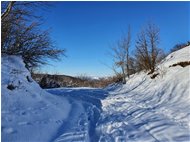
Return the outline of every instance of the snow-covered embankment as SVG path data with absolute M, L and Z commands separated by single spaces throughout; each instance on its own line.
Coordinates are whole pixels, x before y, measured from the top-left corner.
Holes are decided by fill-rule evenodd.
M 174 52 L 169 55 L 158 65 L 154 74 L 158 74 L 154 79 L 150 79 L 152 75 L 147 75 L 147 72 L 141 72 L 133 75 L 128 79 L 125 85 L 115 86 L 117 87 L 112 86 L 107 88 L 110 94 L 110 96 L 103 100 L 102 99 L 103 111 L 97 129 L 101 136 L 100 141 L 142 141 L 190 141 L 190 65 L 183 67 L 179 65 L 173 66 L 171 65 L 181 62 L 185 62 L 190 61 L 190 46 L 189 46 L 178 51 Z
M 62 124 L 62 123 L 67 117 L 69 113 L 70 109 L 70 105 L 68 101 L 62 97 L 62 99 L 48 93 L 40 88 L 38 84 L 32 79 L 28 70 L 26 69 L 21 57 L 13 56 L 2 56 L 1 67 L 2 67 L 1 94 L 1 103 L 2 110 L 1 108 L 2 118 L 2 141 L 7 142 L 5 141 L 14 142 L 18 142 L 22 141 L 23 142 L 30 141 L 35 142 L 39 141 L 44 142 L 51 141 L 52 137 L 56 136 L 57 131 Z

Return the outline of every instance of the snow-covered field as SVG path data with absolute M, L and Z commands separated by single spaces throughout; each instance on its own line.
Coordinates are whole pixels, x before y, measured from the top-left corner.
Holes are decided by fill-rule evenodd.
M 2 78 L 1 82 L 2 94 L 2 142 L 57 142 L 78 141 L 111 142 L 145 142 L 143 141 L 164 142 L 168 141 L 185 142 L 190 141 L 190 66 L 182 67 L 181 66 L 169 67 L 171 65 L 183 61 L 190 61 L 190 46 L 173 53 L 167 56 L 158 66 L 155 73 L 160 73 L 153 80 L 147 73 L 143 72 L 130 76 L 125 85 L 113 84 L 104 89 L 88 88 L 65 88 L 42 90 L 36 82 L 34 82 L 29 73 L 25 68 L 21 58 L 14 56 L 8 56 L 2 57 Z

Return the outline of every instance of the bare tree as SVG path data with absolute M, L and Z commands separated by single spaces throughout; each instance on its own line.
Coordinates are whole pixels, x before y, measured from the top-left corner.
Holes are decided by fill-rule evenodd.
M 148 24 L 148 26 L 143 30 L 142 30 L 138 36 L 136 43 L 136 53 L 135 53 L 138 69 L 139 70 L 144 70 L 142 69 L 149 70 L 150 70 L 152 74 L 154 72 L 156 64 L 157 63 L 162 59 L 163 51 L 158 47 L 160 39 L 159 38 L 159 29 L 153 24 Z
M 135 59 L 134 57 L 130 56 L 128 60 L 128 64 L 129 68 L 128 74 L 131 75 L 137 72 L 136 64 Z
M 118 73 L 116 68 L 120 68 L 122 73 L 122 81 L 125 85 L 126 80 L 125 77 L 126 77 L 125 70 L 125 65 L 126 55 L 126 51 L 123 47 L 119 41 L 116 47 L 111 48 L 113 52 L 114 62 L 113 69 L 116 74 L 117 75 L 121 73 Z
M 146 33 L 147 31 L 147 36 L 149 43 L 151 55 L 151 72 L 154 72 L 158 57 L 159 54 L 161 49 L 158 48 L 158 46 L 160 41 L 159 37 L 160 39 L 159 34 L 159 30 L 156 26 L 152 24 L 148 24 L 147 30 Z
M 121 69 L 122 79 L 123 77 L 122 81 L 124 85 L 126 82 L 126 76 L 130 77 L 129 76 L 129 50 L 131 38 L 130 29 L 130 27 L 129 27 L 127 35 L 122 38 L 122 39 L 117 42 L 117 45 L 111 48 L 113 54 L 112 55 L 114 58 L 114 64 L 113 69 L 116 74 L 120 76 L 120 73 L 118 73 L 116 67 Z
M 136 53 L 135 53 L 138 69 L 138 71 L 144 69 L 148 70 L 149 69 L 151 68 L 151 64 L 150 57 L 148 49 L 148 44 L 145 32 L 143 29 L 138 35 L 138 37 L 136 43 Z
M 128 33 L 126 39 L 125 38 L 124 43 L 126 50 L 126 69 L 128 78 L 129 78 L 130 72 L 129 65 L 130 67 L 130 60 L 129 51 L 131 39 L 131 35 L 130 26 L 128 28 Z

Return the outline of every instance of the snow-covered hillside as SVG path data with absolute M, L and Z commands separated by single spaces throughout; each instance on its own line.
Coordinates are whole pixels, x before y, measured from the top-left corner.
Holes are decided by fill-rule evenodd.
M 63 88 L 42 90 L 36 82 L 32 79 L 21 58 L 16 56 L 2 56 L 2 81 L 1 85 L 2 91 L 2 142 L 69 142 L 73 141 L 112 142 L 164 142 L 168 141 L 185 142 L 190 141 L 190 65 L 183 67 L 179 65 L 173 66 L 171 65 L 181 62 L 190 61 L 190 46 L 174 52 L 169 55 L 158 65 L 154 74 L 147 75 L 147 72 L 141 72 L 130 76 L 125 85 L 116 84 L 111 85 L 104 89 L 86 88 Z
M 185 48 L 178 51 L 172 53 L 165 58 L 158 66 L 155 73 L 160 73 L 153 79 L 150 78 L 151 75 L 147 75 L 147 73 L 143 72 L 136 74 L 132 75 L 127 81 L 126 85 L 115 86 L 111 86 L 106 89 L 110 92 L 110 96 L 103 100 L 102 101 L 103 108 L 103 112 L 97 128 L 99 132 L 102 135 L 100 139 L 104 140 L 113 141 L 182 141 L 190 141 L 190 66 L 182 67 L 180 66 L 168 67 L 176 63 L 186 61 L 190 61 L 190 46 Z
M 52 95 L 41 89 L 37 83 L 32 79 L 28 70 L 26 69 L 22 60 L 20 57 L 12 56 L 3 56 L 1 62 L 2 69 L 1 74 L 2 72 L 1 89 L 1 104 L 2 110 L 1 108 L 2 118 L 2 142 L 25 142 L 29 141 L 36 142 L 44 142 L 51 141 L 56 134 L 58 129 L 61 125 L 61 122 L 66 119 L 68 114 L 70 110 L 70 105 L 68 101 L 62 97 L 61 101 L 59 97 Z

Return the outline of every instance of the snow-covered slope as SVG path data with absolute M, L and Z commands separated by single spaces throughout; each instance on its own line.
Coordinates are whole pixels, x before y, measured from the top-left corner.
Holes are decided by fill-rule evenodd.
M 169 66 L 179 62 L 186 61 L 190 61 L 190 46 L 189 46 L 178 51 L 172 53 L 165 58 L 158 66 L 155 73 L 160 73 L 153 79 L 150 78 L 151 75 L 147 75 L 144 71 L 137 74 L 132 75 L 127 81 L 126 85 L 115 86 L 111 86 L 106 89 L 110 92 L 110 96 L 103 100 L 102 99 L 103 111 L 97 129 L 101 135 L 100 142 L 105 140 L 110 141 L 169 141 L 190 141 L 190 66 L 182 67 L 181 66 L 169 67 Z
M 52 95 L 41 89 L 37 83 L 32 79 L 21 58 L 16 56 L 3 56 L 1 62 L 2 69 L 1 74 L 2 72 L 1 89 L 1 104 L 2 110 L 1 108 L 2 118 L 2 142 L 25 142 L 29 141 L 36 142 L 40 142 L 38 141 L 45 142 L 50 141 L 56 134 L 58 129 L 62 124 L 62 123 L 67 117 L 70 110 L 70 105 L 68 101 L 62 97 L 60 100 L 59 97 Z

